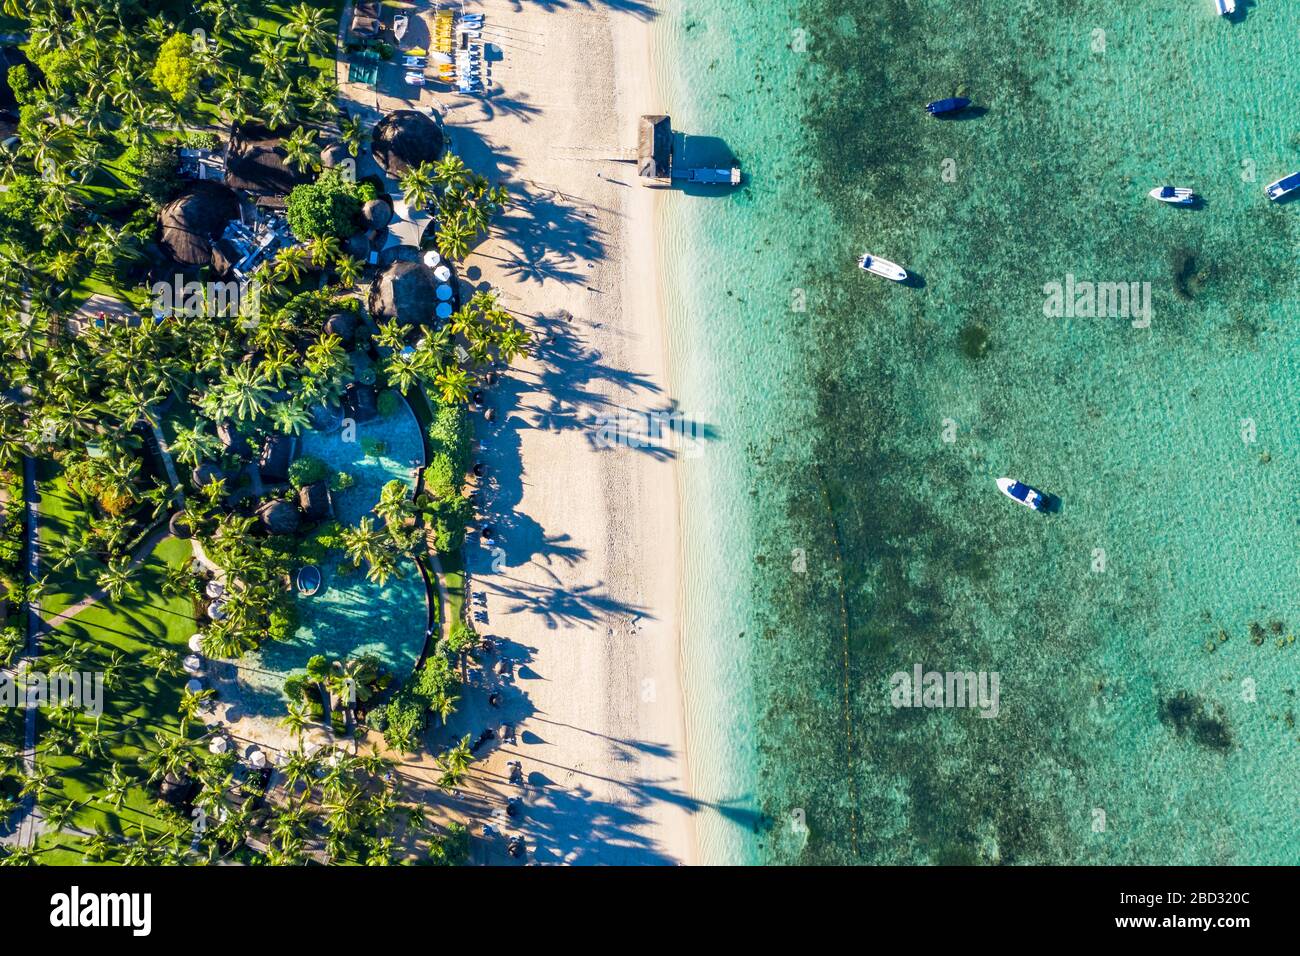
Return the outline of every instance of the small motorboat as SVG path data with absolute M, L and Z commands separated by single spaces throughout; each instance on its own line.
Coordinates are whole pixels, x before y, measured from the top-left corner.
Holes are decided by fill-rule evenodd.
M 401 41 L 408 27 L 408 16 L 400 14 L 394 17 L 392 25 L 393 36 L 397 41 Z
M 952 97 L 929 102 L 924 109 L 932 116 L 941 116 L 959 112 L 970 106 L 971 100 L 964 97 Z
M 1235 0 L 1215 0 L 1215 4 L 1218 14 L 1225 16 L 1231 15 L 1236 12 Z
M 906 270 L 893 262 L 868 254 L 864 254 L 859 261 L 860 268 L 873 274 L 898 282 L 906 280 L 908 276 Z
M 1300 172 L 1297 172 L 1269 184 L 1266 188 L 1266 193 L 1270 200 L 1276 201 L 1300 189 Z
M 408 85 L 420 87 L 425 86 L 425 78 L 422 73 L 415 71 L 409 71 L 405 73 L 404 82 Z
M 997 479 L 997 486 L 1004 494 L 1021 504 L 1035 511 L 1045 511 L 1047 505 L 1046 496 L 1041 492 L 1014 479 L 1004 477 Z
M 308 565 L 301 568 L 298 572 L 296 580 L 298 590 L 302 595 L 309 596 L 314 595 L 319 591 L 322 581 L 321 573 L 318 567 L 312 565 Z
M 1152 189 L 1149 193 L 1150 197 L 1159 201 L 1176 205 L 1191 205 L 1198 199 L 1191 188 L 1175 187 L 1166 185 Z

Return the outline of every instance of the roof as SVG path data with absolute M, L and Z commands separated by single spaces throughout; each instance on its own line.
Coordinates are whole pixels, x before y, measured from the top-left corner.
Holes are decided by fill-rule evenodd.
M 282 143 L 282 138 L 262 125 L 236 125 L 231 136 L 226 162 L 226 184 L 232 188 L 244 190 L 256 196 L 273 197 L 287 196 L 294 186 L 311 181 L 311 177 L 300 172 L 288 163 L 287 152 Z
M 240 217 L 240 203 L 235 193 L 224 185 L 211 181 L 194 181 L 189 184 L 182 193 L 162 207 L 159 214 L 161 229 L 160 245 L 167 254 L 179 264 L 191 266 L 206 266 L 212 261 L 213 243 L 221 235 L 228 223 Z
M 313 521 L 323 520 L 331 515 L 331 497 L 327 481 L 321 480 L 305 486 L 300 489 L 298 495 L 298 506 L 306 518 Z
M 261 477 L 266 481 L 278 482 L 287 480 L 289 466 L 292 462 L 293 440 L 290 436 L 279 433 L 273 433 L 266 438 L 258 458 L 258 466 Z
M 645 115 L 641 118 L 638 140 L 638 174 L 644 178 L 667 179 L 671 174 L 672 131 L 670 118 L 666 115 Z
M 374 159 L 389 176 L 396 178 L 423 162 L 433 162 L 441 157 L 444 146 L 444 136 L 438 124 L 426 114 L 412 110 L 397 110 L 390 113 L 376 124 L 372 133 L 371 148 Z
M 395 261 L 379 275 L 371 286 L 368 308 L 375 322 L 381 324 L 395 317 L 405 325 L 428 325 L 434 320 L 437 302 L 436 289 L 438 284 L 431 271 L 420 262 Z
M 297 509 L 291 504 L 282 500 L 273 500 L 262 505 L 258 510 L 258 514 L 267 530 L 273 534 L 290 534 L 299 527 L 300 519 Z

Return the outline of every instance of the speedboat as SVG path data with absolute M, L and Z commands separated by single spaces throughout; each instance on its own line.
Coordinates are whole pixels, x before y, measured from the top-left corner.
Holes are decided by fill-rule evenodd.
M 1220 15 L 1227 16 L 1236 12 L 1235 0 L 1215 0 L 1216 10 Z
M 1021 504 L 1035 511 L 1046 511 L 1046 498 L 1043 493 L 1014 479 L 1004 477 L 997 479 L 997 486 L 1004 494 Z
M 1266 192 L 1270 200 L 1276 201 L 1286 196 L 1300 188 L 1300 171 L 1269 184 L 1266 188 Z
M 1197 198 L 1191 188 L 1166 186 L 1153 188 L 1148 194 L 1152 198 L 1167 203 L 1177 205 L 1192 205 Z
M 925 108 L 928 113 L 933 116 L 939 116 L 958 112 L 970 106 L 972 100 L 962 97 L 951 97 L 928 103 Z
M 908 275 L 905 269 L 890 261 L 865 253 L 859 260 L 859 266 L 865 271 L 898 282 L 906 280 Z
M 405 73 L 404 82 L 408 85 L 417 86 L 421 87 L 425 85 L 425 78 L 423 73 L 415 71 L 409 71 Z

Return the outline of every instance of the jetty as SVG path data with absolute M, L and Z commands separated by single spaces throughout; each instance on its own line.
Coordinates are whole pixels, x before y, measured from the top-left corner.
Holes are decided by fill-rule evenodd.
M 739 185 L 742 181 L 740 165 L 733 159 L 722 165 L 691 165 L 686 159 L 685 136 L 678 137 L 672 129 L 670 116 L 660 115 L 642 115 L 639 129 L 637 153 L 638 175 L 649 184 L 668 184 L 677 181 L 695 184 L 733 186 Z

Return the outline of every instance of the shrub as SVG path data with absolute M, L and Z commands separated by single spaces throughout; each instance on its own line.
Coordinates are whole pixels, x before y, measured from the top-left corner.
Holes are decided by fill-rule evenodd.
M 415 749 L 419 734 L 425 729 L 427 716 L 427 703 L 419 699 L 409 689 L 402 689 L 385 705 L 384 730 L 384 737 L 389 746 L 397 750 L 408 751 Z
M 174 148 L 147 142 L 130 148 L 123 154 L 122 164 L 133 173 L 136 183 L 136 190 L 153 203 L 161 205 L 169 200 L 180 189 L 179 156 Z
M 305 674 L 293 674 L 285 679 L 283 690 L 284 695 L 288 701 L 293 702 L 300 701 L 305 699 L 310 682 Z
M 0 197 L 0 241 L 9 244 L 32 256 L 42 248 L 43 238 L 36 225 L 46 196 L 46 187 L 40 180 L 26 176 L 18 176 L 10 183 L 7 190 Z
M 293 488 L 300 489 L 315 482 L 329 478 L 332 471 L 326 463 L 312 456 L 302 456 L 293 461 L 288 470 L 288 480 Z
M 457 495 L 460 487 L 460 477 L 451 456 L 445 452 L 441 451 L 435 453 L 425 472 L 425 484 L 432 496 L 439 500 Z
M 339 470 L 331 480 L 330 486 L 332 491 L 338 492 L 345 491 L 355 486 L 356 480 L 354 476 L 348 472 Z
M 365 456 L 371 458 L 376 458 L 380 457 L 386 452 L 387 448 L 386 443 L 380 440 L 370 439 L 363 439 L 361 443 L 361 447 Z
M 458 404 L 437 406 L 435 417 L 428 430 L 429 438 L 439 449 L 449 455 L 456 469 L 462 477 L 470 468 L 472 454 L 472 426 L 464 408 Z
M 159 90 L 168 94 L 176 104 L 184 102 L 198 89 L 199 70 L 191 51 L 191 37 L 184 33 L 177 33 L 167 39 L 160 48 L 151 77 L 154 84 Z
M 326 170 L 315 183 L 295 186 L 287 201 L 286 216 L 291 229 L 298 239 L 305 242 L 318 237 L 346 238 L 358 231 L 362 204 L 356 185 L 346 181 L 332 171 Z

